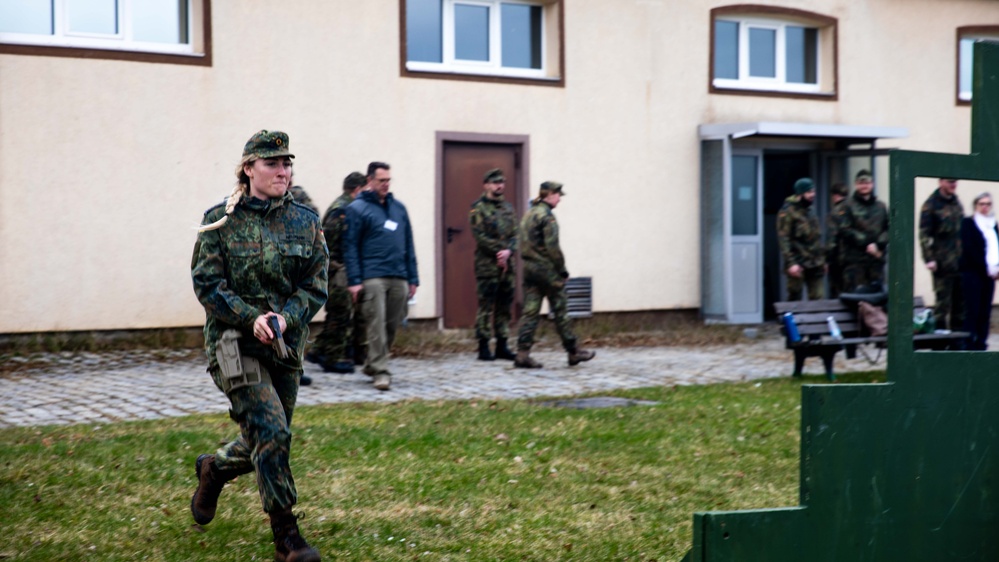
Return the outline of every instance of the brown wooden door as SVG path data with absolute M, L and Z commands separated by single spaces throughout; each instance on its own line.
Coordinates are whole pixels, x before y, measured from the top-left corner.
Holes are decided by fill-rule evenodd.
M 506 182 L 505 199 L 514 205 L 518 218 L 522 214 L 521 199 L 520 145 L 483 143 L 445 142 L 443 153 L 443 230 L 441 238 L 443 245 L 443 308 L 445 328 L 469 328 L 474 326 L 477 307 L 477 300 L 474 267 L 475 242 L 470 230 L 468 217 L 471 206 L 482 194 L 484 172 L 492 168 L 499 168 L 504 171 Z

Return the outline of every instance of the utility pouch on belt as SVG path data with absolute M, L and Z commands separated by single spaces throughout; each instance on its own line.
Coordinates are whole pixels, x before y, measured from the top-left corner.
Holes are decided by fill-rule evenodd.
M 223 391 L 227 394 L 233 390 L 248 386 L 258 385 L 263 383 L 271 384 L 271 379 L 269 373 L 257 359 L 250 357 L 243 357 L 238 346 L 238 340 L 243 335 L 237 330 L 226 330 L 222 335 L 216 346 L 216 355 L 222 375 L 222 381 Z

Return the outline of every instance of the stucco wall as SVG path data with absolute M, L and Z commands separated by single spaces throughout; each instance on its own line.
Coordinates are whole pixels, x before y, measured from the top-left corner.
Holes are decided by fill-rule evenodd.
M 393 191 L 407 205 L 413 219 L 422 285 L 412 316 L 436 317 L 435 132 L 442 131 L 530 135 L 530 186 L 550 178 L 564 182 L 568 194 L 557 211 L 570 273 L 594 276 L 596 311 L 608 311 L 699 307 L 700 241 L 698 237 L 699 123 L 778 121 L 907 127 L 912 136 L 880 146 L 951 152 L 968 151 L 970 109 L 954 105 L 955 28 L 999 21 L 999 3 L 983 0 L 807 0 L 793 7 L 839 18 L 839 100 L 834 102 L 707 94 L 709 9 L 724 2 L 571 0 L 565 7 L 565 88 L 399 77 L 398 1 L 303 1 L 276 6 L 257 0 L 212 4 L 213 65 L 209 67 L 0 54 L 0 332 L 193 326 L 204 320 L 188 279 L 191 250 L 202 212 L 228 194 L 243 143 L 258 128 L 288 131 L 296 158 L 296 179 L 323 208 L 337 195 L 342 177 L 376 159 L 393 164 Z M 917 277 L 916 293 L 930 295 L 928 276 Z M 920 186 L 920 202 L 932 188 Z

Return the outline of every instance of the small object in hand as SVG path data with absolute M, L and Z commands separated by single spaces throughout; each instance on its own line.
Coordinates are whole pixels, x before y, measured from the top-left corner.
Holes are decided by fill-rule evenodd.
M 278 357 L 284 359 L 288 357 L 288 350 L 284 341 L 277 316 L 267 316 L 267 323 L 274 335 L 272 342 L 272 346 Z

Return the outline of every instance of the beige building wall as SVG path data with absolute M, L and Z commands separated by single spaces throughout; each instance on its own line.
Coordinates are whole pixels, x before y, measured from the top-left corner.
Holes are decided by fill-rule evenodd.
M 421 282 L 412 318 L 438 317 L 436 131 L 530 135 L 530 186 L 551 178 L 563 182 L 568 195 L 557 210 L 568 267 L 573 276 L 593 276 L 595 311 L 695 308 L 700 305 L 699 156 L 698 124 L 776 121 L 908 128 L 911 136 L 878 146 L 958 153 L 968 152 L 970 108 L 955 105 L 955 29 L 999 20 L 999 3 L 987 0 L 804 0 L 792 6 L 839 19 L 838 101 L 708 94 L 710 8 L 727 4 L 697 0 L 572 0 L 565 3 L 565 87 L 552 87 L 399 77 L 399 5 L 397 0 L 268 2 L 215 0 L 212 5 L 212 67 L 0 54 L 0 333 L 196 326 L 205 318 L 192 290 L 188 269 L 201 214 L 230 192 L 243 143 L 259 128 L 286 130 L 296 156 L 296 179 L 322 208 L 337 196 L 342 177 L 376 159 L 393 164 L 393 191 L 408 207 L 414 227 Z M 917 276 L 916 293 L 930 296 L 929 276 Z M 918 201 L 933 189 L 920 183 Z M 965 203 L 974 195 L 961 188 Z

